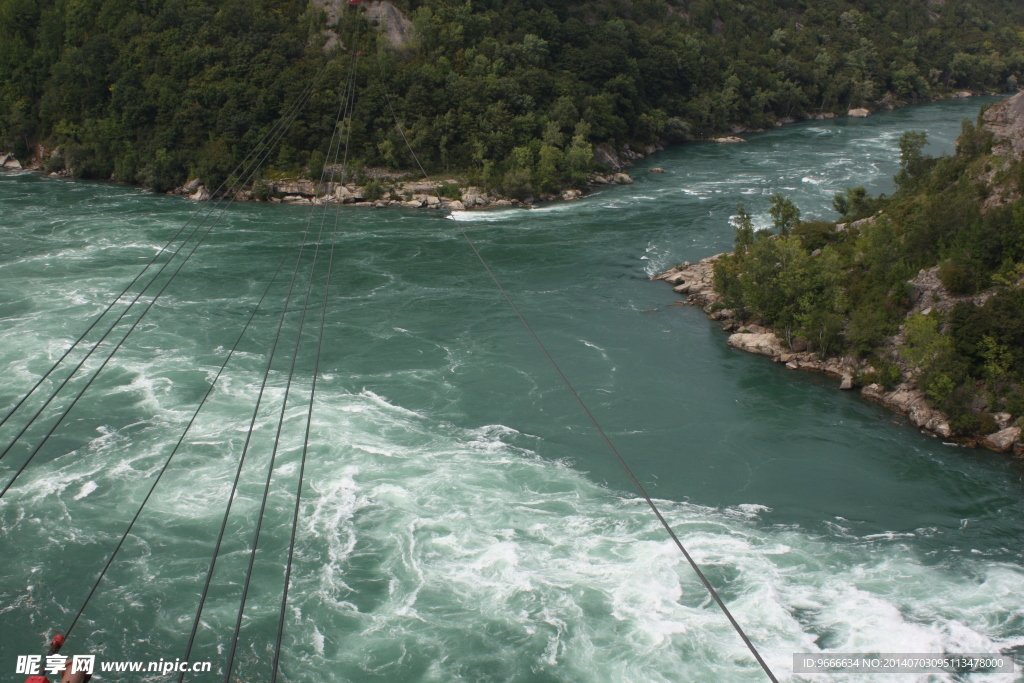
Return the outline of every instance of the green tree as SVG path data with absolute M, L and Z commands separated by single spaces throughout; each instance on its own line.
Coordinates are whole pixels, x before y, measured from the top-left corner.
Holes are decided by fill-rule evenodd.
M 741 254 L 747 251 L 754 242 L 755 236 L 752 217 L 746 210 L 744 204 L 740 203 L 736 208 L 735 231 L 736 231 L 735 240 L 736 253 Z
M 778 193 L 771 196 L 769 213 L 773 220 L 773 225 L 780 235 L 788 235 L 791 230 L 799 222 L 800 212 L 798 208 L 787 198 Z
M 908 191 L 912 190 L 916 187 L 918 182 L 929 169 L 931 158 L 923 154 L 923 149 L 927 142 L 927 133 L 916 131 L 906 131 L 900 136 L 899 143 L 901 169 L 894 179 L 901 190 Z

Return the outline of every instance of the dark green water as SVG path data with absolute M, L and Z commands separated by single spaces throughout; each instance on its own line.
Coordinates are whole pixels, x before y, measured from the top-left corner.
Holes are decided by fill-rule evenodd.
M 830 195 L 851 184 L 890 191 L 898 137 L 906 129 L 926 130 L 936 153 L 950 150 L 962 117 L 977 115 L 978 101 L 936 103 L 856 120 L 799 124 L 752 136 L 748 145 L 691 144 L 650 159 L 667 173 L 634 172 L 635 186 L 609 188 L 577 203 L 457 216 L 642 480 L 781 678 L 791 679 L 792 652 L 994 652 L 1024 645 L 1024 487 L 1020 463 L 1004 456 L 945 445 L 821 377 L 795 372 L 725 347 L 723 332 L 649 275 L 730 248 L 729 217 L 739 201 L 763 215 L 769 194 L 784 191 L 810 216 L 829 216 Z M 764 677 L 657 525 L 450 222 L 422 211 L 344 210 L 338 233 L 282 666 L 287 681 L 756 681 Z M 41 652 L 46 634 L 66 628 L 283 256 L 288 264 L 65 650 L 111 660 L 181 657 L 281 310 L 308 208 L 246 205 L 232 207 L 0 504 L 0 673 L 13 681 L 15 655 Z M 4 414 L 186 220 L 192 203 L 119 186 L 10 174 L 0 177 L 0 406 Z M 333 218 L 326 223 L 235 667 L 239 680 L 265 680 L 275 630 Z M 224 667 L 312 259 L 307 247 L 192 658 Z M 5 483 L 51 427 L 48 417 L 0 461 Z M 0 429 L 5 446 L 40 404 L 30 402 Z M 55 416 L 84 383 L 77 378 L 44 415 Z

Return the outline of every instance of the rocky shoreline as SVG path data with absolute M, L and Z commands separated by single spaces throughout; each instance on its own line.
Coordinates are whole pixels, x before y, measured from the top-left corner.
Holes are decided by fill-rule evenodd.
M 1014 417 L 1003 412 L 993 415 L 1000 430 L 979 439 L 959 436 L 953 433 L 946 415 L 928 405 L 924 392 L 918 388 L 913 369 L 903 367 L 903 381 L 890 390 L 878 383 L 862 384 L 861 379 L 875 371 L 867 361 L 849 356 L 823 358 L 798 339 L 788 346 L 775 331 L 754 321 L 740 324 L 734 311 L 724 308 L 714 286 L 714 263 L 725 254 L 719 254 L 692 264 L 687 262 L 653 277 L 673 286 L 673 291 L 686 297 L 684 304 L 698 306 L 713 320 L 721 322 L 724 330 L 731 333 L 727 342 L 730 347 L 765 356 L 789 369 L 819 372 L 840 379 L 840 390 L 853 390 L 859 388 L 862 396 L 905 416 L 911 424 L 925 432 L 972 447 L 982 446 L 996 452 L 1024 455 L 1021 429 L 1011 425 Z M 927 305 L 951 308 L 957 299 L 945 292 L 933 268 L 921 272 L 910 284 L 917 295 L 917 303 L 908 315 L 912 315 Z M 901 334 L 891 339 L 893 355 L 902 343 Z
M 318 183 L 303 179 L 284 179 L 265 181 L 260 188 L 266 198 L 261 198 L 252 190 L 237 192 L 236 201 L 261 201 L 298 205 L 316 205 L 339 204 L 361 207 L 385 208 L 391 206 L 459 211 L 474 209 L 509 207 L 529 207 L 536 203 L 559 200 L 574 201 L 585 195 L 584 191 L 573 189 L 566 190 L 557 195 L 547 194 L 521 199 L 508 198 L 473 186 L 465 186 L 457 179 L 434 181 L 410 181 L 377 170 L 374 177 L 363 183 Z M 183 195 L 194 201 L 206 201 L 212 196 L 200 179 L 195 179 L 167 193 L 174 195 Z M 588 181 L 588 189 L 604 185 L 626 185 L 634 183 L 630 176 L 622 172 L 605 175 L 593 172 Z M 443 194 L 451 188 L 458 188 L 458 199 Z M 371 191 L 372 183 L 386 181 Z
M 637 150 L 627 144 L 618 149 L 608 144 L 595 145 L 593 156 L 595 165 L 607 169 L 605 173 L 592 172 L 584 189 L 570 189 L 557 194 L 546 194 L 520 199 L 505 197 L 495 192 L 468 185 L 455 178 L 439 181 L 408 181 L 409 174 L 395 174 L 382 169 L 363 169 L 368 181 L 361 183 L 317 183 L 311 180 L 286 178 L 265 181 L 260 191 L 244 190 L 237 193 L 236 201 L 267 201 L 272 203 L 324 205 L 337 203 L 360 207 L 382 208 L 396 206 L 454 211 L 506 207 L 529 207 L 538 203 L 554 201 L 574 201 L 603 185 L 633 185 L 633 179 L 623 171 L 634 166 L 635 161 L 663 151 L 665 147 L 659 143 Z M 909 102 L 888 94 L 873 104 L 877 109 L 857 108 L 848 110 L 844 117 L 863 118 L 873 113 L 924 102 L 999 94 L 962 91 Z M 60 149 L 48 149 L 40 143 L 31 147 L 31 159 L 24 166 L 11 152 L 0 152 L 0 169 L 44 171 L 47 158 Z M 203 202 L 211 197 L 211 190 L 197 177 L 167 193 Z M 703 140 L 725 144 L 748 142 L 740 134 L 763 132 L 764 128 L 753 129 L 734 123 L 728 132 L 709 136 Z M 775 122 L 775 126 L 797 123 L 801 120 L 829 120 L 842 117 L 834 112 L 821 112 L 802 119 L 783 117 Z M 384 182 L 386 196 L 368 199 L 367 186 L 373 181 Z M 461 198 L 457 199 L 441 195 L 443 186 L 459 187 Z M 53 177 L 74 177 L 70 169 L 48 173 Z M 664 172 L 663 168 L 650 168 L 648 172 L 657 173 Z

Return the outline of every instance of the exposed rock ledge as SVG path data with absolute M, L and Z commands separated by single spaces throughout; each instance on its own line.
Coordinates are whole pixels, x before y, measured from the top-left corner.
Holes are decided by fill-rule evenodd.
M 983 115 L 985 125 L 994 135 L 996 143 L 993 148 L 994 153 L 1020 158 L 1024 157 L 1024 93 L 1020 93 L 999 102 L 985 111 Z
M 20 170 L 23 168 L 20 162 L 11 153 L 0 153 L 0 168 L 4 168 L 10 170 Z
M 409 208 L 445 209 L 456 211 L 478 208 L 530 206 L 538 201 L 543 202 L 559 200 L 572 201 L 579 199 L 584 195 L 584 191 L 573 189 L 566 190 L 558 194 L 541 194 L 538 198 L 510 199 L 472 186 L 460 188 L 461 200 L 438 195 L 445 185 L 459 185 L 458 180 L 432 181 L 406 181 L 384 174 L 377 174 L 374 179 L 387 178 L 389 183 L 383 191 L 386 196 L 376 199 L 368 199 L 367 186 L 353 183 L 318 183 L 305 179 L 282 179 L 267 181 L 265 189 L 271 202 L 304 205 L 344 204 L 353 206 L 382 208 L 390 206 L 403 206 Z M 200 179 L 194 179 L 180 187 L 170 190 L 167 194 L 184 195 L 195 201 L 205 201 L 211 198 L 211 193 Z M 589 179 L 590 187 L 610 184 L 629 185 L 634 182 L 630 175 L 621 172 L 605 176 L 595 173 Z M 259 201 L 253 191 L 243 190 L 234 198 L 238 201 Z
M 734 312 L 719 307 L 720 297 L 714 290 L 714 262 L 724 254 L 719 254 L 692 264 L 687 262 L 655 277 L 672 285 L 675 292 L 686 296 L 686 304 L 700 306 L 711 319 L 722 322 L 725 330 L 731 332 L 727 342 L 730 347 L 768 357 L 792 370 L 809 370 L 840 378 L 840 389 L 849 390 L 856 388 L 857 379 L 873 369 L 866 362 L 849 356 L 822 358 L 797 340 L 790 347 L 772 329 L 755 324 L 737 325 Z M 890 391 L 879 384 L 869 384 L 860 388 L 861 395 L 903 415 L 919 429 L 948 439 L 954 436 L 945 414 L 928 406 L 925 395 L 917 386 L 914 379 L 905 377 L 905 381 Z M 1024 452 L 1021 429 L 1002 424 L 1003 429 L 985 437 L 978 443 L 972 440 L 963 440 L 970 445 L 981 445 L 998 452 Z M 924 290 L 930 271 L 923 271 L 912 283 Z

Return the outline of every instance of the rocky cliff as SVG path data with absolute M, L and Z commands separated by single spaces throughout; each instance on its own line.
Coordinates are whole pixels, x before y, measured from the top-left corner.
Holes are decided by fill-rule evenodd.
M 994 105 L 984 112 L 983 117 L 985 127 L 995 135 L 995 143 L 993 147 L 993 153 L 1001 155 L 1013 156 L 1018 159 L 1024 158 L 1024 91 Z
M 361 4 L 364 14 L 364 18 L 373 23 L 384 33 L 391 47 L 395 49 L 404 49 L 413 43 L 413 26 L 411 21 L 396 7 L 388 0 L 368 0 Z M 325 32 L 328 38 L 324 50 L 329 50 L 342 42 L 342 38 L 338 35 L 339 19 L 349 4 L 348 0 L 310 0 L 313 6 L 324 10 L 327 15 L 327 28 Z

